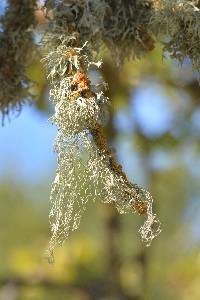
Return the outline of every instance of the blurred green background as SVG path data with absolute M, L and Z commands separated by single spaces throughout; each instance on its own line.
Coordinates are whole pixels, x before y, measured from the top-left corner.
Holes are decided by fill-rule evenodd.
M 56 165 L 56 156 L 52 151 L 56 130 L 48 120 L 54 110 L 48 99 L 49 87 L 45 81 L 43 68 L 38 61 L 33 64 L 28 71 L 28 76 L 36 82 L 33 92 L 37 95 L 34 104 L 25 107 L 19 117 L 14 113 L 0 130 L 0 300 L 124 300 L 128 299 L 147 300 L 200 300 L 200 223 L 199 219 L 200 211 L 200 87 L 197 80 L 197 75 L 192 73 L 190 63 L 186 60 L 182 68 L 169 58 L 162 60 L 161 46 L 157 45 L 156 49 L 139 62 L 128 62 L 119 70 L 109 57 L 105 56 L 102 74 L 90 74 L 96 78 L 101 75 L 109 85 L 108 94 L 112 101 L 109 118 L 106 125 L 106 134 L 109 143 L 130 179 L 150 190 L 155 200 L 154 206 L 161 220 L 163 231 L 148 249 L 140 241 L 138 230 L 143 221 L 141 217 L 134 215 L 118 215 L 113 207 L 99 202 L 90 203 L 79 230 L 72 235 L 62 248 L 56 249 L 54 266 L 48 264 L 44 257 L 44 252 L 47 247 L 50 233 L 48 221 L 50 187 L 54 177 Z

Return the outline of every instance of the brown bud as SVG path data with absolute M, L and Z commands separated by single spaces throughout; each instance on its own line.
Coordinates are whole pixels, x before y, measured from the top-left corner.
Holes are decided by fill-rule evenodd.
M 148 207 L 146 203 L 142 201 L 135 201 L 133 205 L 133 209 L 140 215 L 146 214 L 147 213 L 147 209 Z

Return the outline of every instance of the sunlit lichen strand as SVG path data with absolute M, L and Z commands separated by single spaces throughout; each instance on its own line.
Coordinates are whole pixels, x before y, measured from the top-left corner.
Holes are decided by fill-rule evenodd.
M 53 251 L 56 245 L 62 245 L 71 232 L 79 227 L 82 215 L 85 210 L 88 201 L 99 200 L 105 203 L 111 203 L 115 205 L 120 213 L 126 213 L 131 212 L 146 216 L 146 221 L 139 231 L 143 241 L 150 245 L 152 239 L 160 233 L 160 223 L 155 214 L 152 213 L 152 207 L 153 199 L 149 193 L 135 184 L 130 183 L 127 178 L 121 167 L 116 161 L 112 152 L 107 145 L 103 130 L 104 117 L 107 109 L 108 100 L 104 94 L 104 83 L 96 85 L 91 82 L 88 77 L 88 72 L 92 64 L 100 67 L 101 63 L 92 63 L 94 57 L 89 44 L 85 42 L 80 33 L 74 29 L 72 30 L 71 23 L 63 32 L 63 28 L 54 23 L 55 27 L 45 38 L 43 42 L 47 50 L 45 60 L 49 80 L 51 85 L 51 95 L 55 104 L 55 113 L 51 120 L 58 128 L 58 134 L 55 143 L 55 149 L 58 154 L 58 163 L 55 180 L 52 186 L 50 220 L 52 236 L 48 251 L 48 256 L 52 261 L 53 255 Z

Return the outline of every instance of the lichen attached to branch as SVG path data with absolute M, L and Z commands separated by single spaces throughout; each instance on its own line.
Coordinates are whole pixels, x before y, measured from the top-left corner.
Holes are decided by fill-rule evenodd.
M 92 64 L 100 66 L 100 62 L 94 63 L 95 48 L 90 45 L 94 35 L 87 43 L 82 21 L 85 11 L 80 18 L 79 5 L 75 6 L 74 1 L 69 1 L 62 9 L 59 4 L 53 12 L 54 16 L 53 20 L 49 27 L 49 32 L 45 37 L 43 41 L 46 54 L 44 61 L 46 65 L 48 77 L 51 85 L 51 90 L 50 94 L 55 104 L 55 113 L 51 120 L 58 127 L 58 133 L 55 143 L 55 149 L 58 154 L 58 163 L 56 175 L 52 188 L 50 220 L 52 235 L 48 251 L 48 256 L 52 261 L 54 248 L 57 244 L 61 245 L 72 231 L 79 227 L 82 214 L 85 210 L 88 201 L 98 199 L 105 203 L 111 203 L 115 205 L 120 213 L 131 212 L 146 216 L 146 221 L 139 231 L 143 241 L 149 245 L 154 237 L 160 233 L 160 223 L 152 210 L 153 199 L 149 193 L 135 184 L 129 182 L 121 167 L 116 161 L 114 155 L 107 145 L 103 130 L 104 118 L 109 100 L 104 96 L 104 83 L 96 85 L 91 82 L 88 74 Z M 88 18 L 91 17 L 90 12 Z

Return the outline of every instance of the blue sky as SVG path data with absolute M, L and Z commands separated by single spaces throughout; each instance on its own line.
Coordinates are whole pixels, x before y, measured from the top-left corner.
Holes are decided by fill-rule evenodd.
M 0 5 L 0 15 L 3 11 L 3 10 L 5 7 L 7 1 L 5 0 L 1 0 Z
M 18 118 L 12 118 L 11 122 L 6 122 L 5 126 L 0 128 L 0 176 L 9 177 L 9 176 L 16 177 L 16 179 L 23 179 L 36 180 L 44 176 L 48 176 L 54 171 L 56 156 L 52 151 L 53 143 L 56 133 L 56 128 L 52 126 L 45 114 L 40 113 L 32 106 L 24 106 L 23 110 Z

